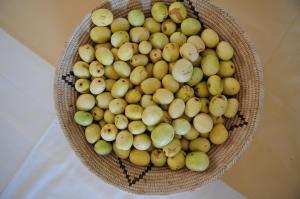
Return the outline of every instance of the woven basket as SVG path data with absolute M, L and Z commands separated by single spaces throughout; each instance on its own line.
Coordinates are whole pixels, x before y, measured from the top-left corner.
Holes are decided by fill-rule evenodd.
M 92 43 L 89 37 L 89 31 L 93 26 L 90 19 L 91 12 L 87 15 L 76 29 L 67 44 L 64 52 L 56 71 L 54 90 L 57 114 L 65 135 L 79 158 L 90 170 L 106 182 L 126 191 L 139 194 L 156 195 L 163 195 L 193 190 L 222 176 L 224 172 L 232 166 L 246 149 L 252 139 L 258 123 L 260 113 L 262 108 L 263 89 L 262 72 L 262 66 L 255 49 L 251 44 L 246 34 L 229 14 L 219 7 L 205 0 L 185 0 L 184 3 L 188 9 L 189 15 L 199 19 L 205 27 L 209 27 L 215 30 L 219 34 L 221 38 L 231 43 L 234 49 L 235 53 L 233 61 L 237 67 L 235 76 L 241 82 L 241 90 L 237 97 L 240 102 L 239 112 L 235 118 L 226 121 L 226 126 L 229 130 L 230 136 L 226 143 L 222 145 L 213 147 L 208 154 L 210 158 L 210 168 L 204 172 L 194 172 L 187 169 L 182 169 L 178 171 L 171 171 L 167 167 L 161 168 L 155 168 L 150 165 L 146 167 L 142 167 L 136 166 L 125 160 L 118 159 L 115 155 L 104 156 L 100 156 L 95 153 L 93 149 L 93 145 L 88 144 L 84 136 L 84 129 L 78 125 L 73 121 L 73 117 L 76 110 L 75 106 L 75 102 L 78 95 L 74 88 L 75 77 L 72 72 L 72 66 L 79 58 L 77 51 L 80 45 L 88 42 Z M 137 1 L 111 0 L 113 1 L 102 1 L 98 7 L 104 7 L 112 10 L 115 17 L 125 17 L 130 10 L 136 8 L 142 8 L 148 17 L 150 13 L 151 1 L 147 0 L 141 2 Z

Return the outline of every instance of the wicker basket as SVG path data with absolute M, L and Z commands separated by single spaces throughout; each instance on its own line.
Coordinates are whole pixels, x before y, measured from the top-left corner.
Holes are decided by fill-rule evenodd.
M 75 77 L 72 72 L 72 66 L 79 58 L 77 51 L 80 45 L 88 42 L 92 43 L 89 37 L 89 31 L 93 26 L 90 19 L 91 12 L 87 15 L 76 29 L 67 44 L 64 52 L 56 71 L 54 90 L 57 114 L 65 135 L 79 158 L 91 171 L 108 183 L 126 191 L 139 194 L 156 195 L 163 195 L 192 190 L 216 179 L 223 175 L 223 173 L 233 165 L 245 150 L 251 141 L 258 124 L 259 116 L 262 108 L 263 88 L 262 67 L 256 51 L 245 33 L 235 21 L 232 16 L 219 7 L 205 0 L 185 0 L 184 3 L 188 9 L 189 15 L 200 19 L 204 26 L 214 29 L 220 36 L 223 39 L 230 42 L 235 51 L 233 61 L 237 67 L 236 78 L 241 82 L 241 91 L 237 96 L 240 102 L 239 112 L 235 118 L 226 121 L 226 126 L 229 130 L 230 136 L 226 143 L 220 146 L 215 146 L 209 151 L 210 163 L 209 169 L 202 173 L 190 171 L 187 169 L 182 169 L 178 171 L 171 171 L 167 167 L 161 168 L 155 168 L 150 165 L 146 167 L 141 167 L 133 165 L 126 160 L 118 159 L 115 155 L 103 156 L 99 156 L 93 151 L 93 146 L 87 143 L 84 136 L 84 129 L 78 125 L 73 121 L 73 117 L 76 110 L 75 106 L 75 102 L 78 95 L 74 88 Z M 146 16 L 150 16 L 151 1 L 147 0 L 141 1 L 135 1 L 114 0 L 110 1 L 102 1 L 98 7 L 108 8 L 112 10 L 115 17 L 126 16 L 131 9 L 140 8 L 144 10 Z

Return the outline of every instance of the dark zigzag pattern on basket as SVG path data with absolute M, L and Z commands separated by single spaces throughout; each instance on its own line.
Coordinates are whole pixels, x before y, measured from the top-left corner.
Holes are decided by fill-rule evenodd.
M 75 82 L 74 84 L 75 77 L 73 71 L 69 71 L 71 72 L 64 74 L 66 75 L 62 75 L 62 77 L 61 77 L 63 81 L 73 88 L 75 87 Z
M 186 0 L 186 1 L 190 7 L 190 8 L 194 14 L 195 15 L 199 18 L 199 13 L 195 8 L 193 5 L 193 4 L 190 0 Z
M 120 158 L 118 158 L 119 166 L 122 170 L 124 175 L 127 180 L 129 186 L 131 186 L 135 184 L 139 181 L 143 179 L 146 174 L 151 170 L 152 166 L 150 163 L 145 169 L 138 177 L 134 177 L 132 181 L 130 178 L 131 177 L 128 173 L 126 166 L 125 166 Z
M 237 113 L 238 118 L 241 120 L 241 123 L 232 125 L 233 126 L 229 127 L 229 131 L 233 131 L 234 129 L 243 127 L 244 126 L 248 125 L 248 123 L 245 118 L 241 113 L 239 110 Z

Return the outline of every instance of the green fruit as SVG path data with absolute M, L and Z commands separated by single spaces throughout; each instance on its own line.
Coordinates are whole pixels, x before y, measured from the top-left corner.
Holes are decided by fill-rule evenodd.
M 163 22 L 161 28 L 162 32 L 167 35 L 169 36 L 176 31 L 176 25 L 173 21 L 169 20 L 167 20 Z
M 223 90 L 223 85 L 220 77 L 216 75 L 213 75 L 209 77 L 207 81 L 207 86 L 208 90 L 211 95 L 217 95 L 222 94 Z
M 134 68 L 130 75 L 130 80 L 134 85 L 138 85 L 147 78 L 148 73 L 147 72 L 144 66 L 136 66 L 138 67 Z
M 102 93 L 98 95 L 97 95 L 96 99 L 97 103 L 97 106 L 101 108 L 106 109 L 108 108 L 109 104 L 113 99 L 112 94 L 111 96 L 110 92 L 104 92 Z
M 166 4 L 162 2 L 156 2 L 158 3 L 154 3 L 151 9 L 151 13 L 153 18 L 158 22 L 161 22 L 168 17 L 168 8 Z
M 94 27 L 90 32 L 90 37 L 95 43 L 99 43 L 101 44 L 106 42 L 110 40 L 111 34 L 111 32 L 109 28 L 105 27 Z
M 90 63 L 89 68 L 90 73 L 92 76 L 93 77 L 102 77 L 104 74 L 104 66 L 100 63 L 98 61 L 94 61 Z
M 207 28 L 206 29 L 202 31 L 201 36 L 201 38 L 204 42 L 206 47 L 211 48 L 212 48 L 216 47 L 219 42 L 219 37 L 217 33 L 214 30 Z
M 209 151 L 211 146 L 209 140 L 205 138 L 200 137 L 195 139 L 190 142 L 189 147 L 190 151 L 200 151 L 205 152 L 205 153 Z
M 113 34 L 111 37 L 111 42 L 112 46 L 116 47 L 120 47 L 122 45 L 127 42 L 129 42 L 129 34 L 125 31 L 118 31 L 114 33 Z
M 98 61 L 102 64 L 108 66 L 106 65 L 111 65 L 113 63 L 114 59 L 113 55 L 110 50 L 107 49 L 102 47 L 97 49 L 95 54 Z
M 166 61 L 162 60 L 161 60 L 157 62 L 156 62 L 153 67 L 153 77 L 154 77 L 161 80 L 168 72 L 168 65 Z
M 96 121 L 99 121 L 103 119 L 104 115 L 104 111 L 100 108 L 97 106 L 96 106 L 91 110 L 91 114 L 93 115 L 93 119 Z
M 184 59 L 179 59 L 175 64 L 172 70 L 172 74 L 175 80 L 181 83 L 187 82 L 191 79 L 193 71 L 193 66 L 191 62 L 186 59 L 182 58 Z
M 195 95 L 199 97 L 209 97 L 210 95 L 210 94 L 207 87 L 207 82 L 204 81 L 199 83 L 195 86 Z
M 176 155 L 176 154 L 180 152 L 181 148 L 181 144 L 180 140 L 175 138 L 176 139 L 173 139 L 170 143 L 163 147 L 163 151 L 164 151 L 167 157 L 172 157 Z
M 216 52 L 219 58 L 225 61 L 230 60 L 233 56 L 234 52 L 232 47 L 229 43 L 225 41 L 222 41 L 217 45 Z
M 186 44 L 187 39 L 186 35 L 185 35 L 181 32 L 174 32 L 170 37 L 170 42 L 175 43 L 176 43 L 180 46 L 184 44 L 185 42 Z
M 168 112 L 171 118 L 174 119 L 181 117 L 183 115 L 185 108 L 185 102 L 181 99 L 177 98 L 173 100 L 169 107 Z
M 203 73 L 201 69 L 202 68 L 194 67 L 193 70 L 191 78 L 187 83 L 189 86 L 194 86 L 198 84 L 203 78 Z
M 219 75 L 221 77 L 229 77 L 233 75 L 235 71 L 235 66 L 232 61 L 221 61 L 220 64 L 220 69 L 218 73 L 216 74 Z
M 200 171 L 200 172 L 204 171 L 208 168 L 209 164 L 209 159 L 205 152 L 192 152 L 190 153 L 188 153 L 185 160 L 185 164 L 187 168 L 193 171 Z
M 162 109 L 156 105 L 150 105 L 145 108 L 143 113 L 142 114 L 142 119 L 143 123 L 149 126 L 155 125 L 160 122 L 161 118 L 162 120 L 163 113 Z
M 165 60 L 169 62 L 173 62 L 177 60 L 179 57 L 179 47 L 177 43 L 168 43 L 168 45 L 167 43 L 163 49 L 162 56 Z
M 205 45 L 203 41 L 200 36 L 196 35 L 194 35 L 190 36 L 187 40 L 187 43 L 189 43 L 193 44 L 196 48 L 198 52 L 201 52 L 205 50 Z
M 188 36 L 194 35 L 198 34 L 201 28 L 201 24 L 199 20 L 192 18 L 187 18 L 183 20 L 181 24 L 181 29 L 182 33 L 183 33 Z
M 116 138 L 116 146 L 118 149 L 125 150 L 129 150 L 131 147 L 133 143 L 133 135 L 129 132 L 126 130 L 124 130 L 119 132 Z
M 74 64 L 73 69 L 74 75 L 79 78 L 88 78 L 90 77 L 89 66 L 88 64 L 82 61 L 78 61 Z
M 161 167 L 165 165 L 167 161 L 167 158 L 163 151 L 160 149 L 155 149 L 151 152 L 151 156 L 150 156 L 152 164 L 156 167 Z
M 208 55 L 204 57 L 203 57 L 201 61 L 201 65 L 203 73 L 207 76 L 209 76 L 217 74 L 219 70 L 220 66 L 219 67 L 219 62 L 217 57 L 213 55 Z
M 87 126 L 85 130 L 85 136 L 87 141 L 92 144 L 99 140 L 100 138 L 100 130 L 101 130 L 99 126 L 100 125 L 94 124 L 90 124 L 92 125 Z
M 113 86 L 111 91 L 111 95 L 115 98 L 120 98 L 124 96 L 125 96 L 125 95 L 129 88 L 129 81 L 126 79 L 125 79 L 122 78 L 115 82 L 115 84 Z
M 138 166 L 147 166 L 150 162 L 150 156 L 148 152 L 146 151 L 139 150 L 135 149 L 133 149 L 130 153 L 129 158 L 130 162 Z
M 185 152 L 181 151 L 180 152 L 175 155 L 176 156 L 170 157 L 167 159 L 167 163 L 170 169 L 173 170 L 178 170 L 184 167 L 185 165 Z
M 192 126 L 190 130 L 187 134 L 183 135 L 184 138 L 188 140 L 192 140 L 196 139 L 199 135 L 199 132 L 193 127 Z
M 107 155 L 111 153 L 112 151 L 112 144 L 109 142 L 103 140 L 99 140 L 99 142 L 98 140 L 94 146 L 94 149 L 97 154 L 102 155 Z
M 176 98 L 180 98 L 181 99 L 185 102 L 187 102 L 190 98 L 194 97 L 194 89 L 191 87 L 187 85 L 183 85 L 176 94 Z
M 127 117 L 131 120 L 138 120 L 142 118 L 143 108 L 139 105 L 134 104 L 131 104 L 127 105 L 125 109 L 125 113 L 126 117 Z
M 90 110 L 95 106 L 96 102 L 95 97 L 93 95 L 89 94 L 81 94 L 77 99 L 76 104 L 76 108 L 79 110 L 84 111 L 88 111 Z
M 184 5 L 180 2 L 176 2 L 172 3 L 169 7 L 169 15 L 172 20 L 176 23 L 181 23 L 187 16 L 187 11 Z
M 90 85 L 90 81 L 86 79 L 78 79 L 75 83 L 75 87 L 76 91 L 78 91 L 80 93 L 87 93 L 89 90 Z
M 114 141 L 116 138 L 118 131 L 117 127 L 113 124 L 107 124 L 103 126 L 101 130 L 101 137 L 104 139 L 102 140 L 109 141 Z
M 236 114 L 238 110 L 239 104 L 238 100 L 234 98 L 230 98 L 229 100 L 228 98 L 228 101 L 225 113 L 224 114 L 225 117 L 229 118 L 233 118 Z
M 173 93 L 167 89 L 163 88 L 158 88 L 160 89 L 157 89 L 153 96 L 153 98 L 154 102 L 155 102 L 162 105 L 170 104 L 173 101 L 174 97 Z
M 192 62 L 196 61 L 197 60 L 199 56 L 198 52 L 196 48 L 193 44 L 189 43 L 187 43 L 183 44 L 180 48 L 180 55 L 184 58 Z
M 150 53 L 152 49 L 152 46 L 150 42 L 148 41 L 142 41 L 139 45 L 139 51 L 141 54 L 145 54 L 145 55 Z
M 134 47 L 132 43 L 126 43 L 122 45 L 119 49 L 117 53 L 117 55 L 119 58 L 120 59 L 124 61 L 127 61 L 131 59 L 134 53 Z
M 74 116 L 74 119 L 76 123 L 82 126 L 86 126 L 90 125 L 93 121 L 93 117 L 91 113 L 83 111 L 77 111 Z
M 113 145 L 113 150 L 117 157 L 121 158 L 122 159 L 126 159 L 128 158 L 130 153 L 130 149 L 128 150 L 122 150 L 117 148 L 116 146 L 116 142 L 114 142 Z
M 162 80 L 162 83 L 163 87 L 169 90 L 174 93 L 177 92 L 180 86 L 178 82 L 175 80 L 171 74 L 168 74 L 164 76 Z
M 238 94 L 240 90 L 240 85 L 237 79 L 229 77 L 222 79 L 224 90 L 223 88 L 223 93 L 226 95 L 230 95 L 230 96 Z
M 156 62 L 162 59 L 162 51 L 159 49 L 152 49 L 150 52 L 150 53 L 149 57 L 150 55 L 150 59 L 153 63 L 157 63 Z
M 185 119 L 181 118 L 173 120 L 172 125 L 176 134 L 183 135 L 187 134 L 191 129 L 191 125 L 189 121 Z
M 120 98 L 116 98 L 118 99 L 113 99 L 109 104 L 109 110 L 114 114 L 120 114 L 124 112 L 125 110 L 125 106 L 126 108 L 127 103 L 124 99 Z
M 149 38 L 150 34 L 147 28 L 143 27 L 135 27 L 130 30 L 130 38 L 132 42 L 134 42 L 138 43 L 142 41 L 147 41 Z
M 97 78 L 93 79 L 90 85 L 90 92 L 95 95 L 97 95 L 101 93 L 105 90 L 106 87 L 104 78 Z
M 173 140 L 174 136 L 174 130 L 172 126 L 170 124 L 166 123 L 161 123 L 155 127 L 154 128 L 151 133 L 151 137 L 152 143 L 156 148 L 161 148 L 167 145 L 168 144 Z
M 111 11 L 107 9 L 98 9 L 94 11 L 93 12 L 91 18 L 93 23 L 97 26 L 106 26 L 110 25 L 113 21 L 113 15 Z
M 194 124 L 195 129 L 201 133 L 206 133 L 210 132 L 213 127 L 213 121 L 211 117 L 209 115 L 205 113 L 202 113 L 198 114 L 198 115 L 194 117 L 193 122 L 193 126 Z
M 223 124 L 216 124 L 212 130 L 211 131 L 209 135 L 209 137 L 210 141 L 214 144 L 222 144 L 227 140 L 229 135 L 227 130 Z
M 190 117 L 191 118 L 195 117 L 200 111 L 201 109 L 202 104 L 201 103 L 200 99 L 196 97 L 192 97 L 194 98 L 190 98 L 186 103 L 185 109 L 184 111 L 186 116 Z
M 119 31 L 128 31 L 130 27 L 130 25 L 127 19 L 123 18 L 118 18 L 114 20 L 113 21 L 111 25 L 111 30 L 113 33 Z
M 137 55 L 133 55 L 133 57 L 131 59 L 130 64 L 135 67 L 139 66 L 143 66 L 147 65 L 148 61 L 149 61 L 147 56 L 142 54 L 135 54 Z
M 158 33 L 153 33 L 150 37 L 150 41 L 152 45 L 154 48 L 163 49 L 166 44 L 170 42 L 169 41 L 168 37 L 164 34 L 160 32 L 156 32 Z
M 150 137 L 146 134 L 144 133 L 142 134 L 136 135 L 133 140 L 133 145 L 136 149 L 141 150 L 147 150 L 151 145 L 151 141 Z
M 146 131 L 146 127 L 144 123 L 141 121 L 133 121 L 129 123 L 128 128 L 128 129 L 132 134 L 137 135 L 141 134 Z
M 114 121 L 116 127 L 121 130 L 126 129 L 128 125 L 128 120 L 126 116 L 121 114 L 119 114 L 115 116 Z
M 129 77 L 131 70 L 130 66 L 125 62 L 123 61 L 115 61 L 113 64 L 114 69 L 119 76 L 124 78 L 125 77 Z
M 150 33 L 160 32 L 161 27 L 160 23 L 159 23 L 152 18 L 150 17 L 148 18 L 146 18 L 144 23 L 144 27 L 147 28 Z
M 80 46 L 78 50 L 80 58 L 84 61 L 88 63 L 89 63 L 94 60 L 95 56 L 95 50 L 92 45 L 88 44 L 87 44 Z
M 131 10 L 128 14 L 128 19 L 129 23 L 133 26 L 142 26 L 144 23 L 145 18 L 144 14 L 141 10 L 137 9 L 133 9 L 135 10 Z
M 152 94 L 158 89 L 161 87 L 161 81 L 156 78 L 149 78 L 145 79 L 145 80 L 141 82 L 141 88 L 145 95 L 146 94 Z

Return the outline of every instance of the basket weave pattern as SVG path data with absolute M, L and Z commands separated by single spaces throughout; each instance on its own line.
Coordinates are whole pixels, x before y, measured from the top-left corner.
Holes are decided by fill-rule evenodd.
M 123 190 L 134 193 L 151 195 L 156 194 L 164 195 L 179 192 L 189 191 L 218 178 L 229 168 L 233 165 L 252 140 L 254 133 L 256 129 L 262 107 L 263 90 L 262 73 L 262 66 L 255 50 L 244 31 L 239 26 L 231 16 L 221 8 L 205 0 L 185 0 L 184 3 L 188 10 L 188 15 L 199 19 L 205 27 L 209 27 L 215 30 L 219 34 L 220 38 L 226 40 L 233 46 L 235 53 L 233 60 L 236 66 L 236 72 L 235 76 L 240 82 L 241 86 L 241 90 L 237 97 L 240 103 L 239 111 L 236 117 L 226 121 L 226 127 L 229 129 L 230 135 L 229 139 L 222 145 L 212 147 L 208 154 L 210 158 L 210 168 L 203 173 L 190 171 L 187 169 L 182 169 L 178 171 L 171 171 L 167 167 L 157 168 L 151 166 L 143 167 L 136 166 L 125 160 L 118 159 L 115 155 L 103 156 L 98 156 L 93 149 L 93 145 L 88 144 L 84 136 L 84 128 L 79 126 L 73 121 L 73 117 L 76 110 L 75 104 L 78 94 L 74 89 L 75 78 L 71 68 L 79 58 L 77 51 L 79 46 L 85 43 L 92 43 L 89 37 L 89 31 L 93 26 L 90 19 L 91 12 L 86 16 L 74 32 L 66 46 L 64 53 L 57 68 L 55 77 L 54 90 L 55 103 L 58 117 L 66 137 L 79 158 L 91 171 L 108 183 L 116 186 Z M 97 8 L 102 7 L 107 8 L 112 10 L 115 17 L 125 17 L 130 10 L 135 8 L 139 8 L 144 10 L 146 16 L 150 16 L 151 1 L 134 1 L 113 0 L 109 1 L 103 1 Z

